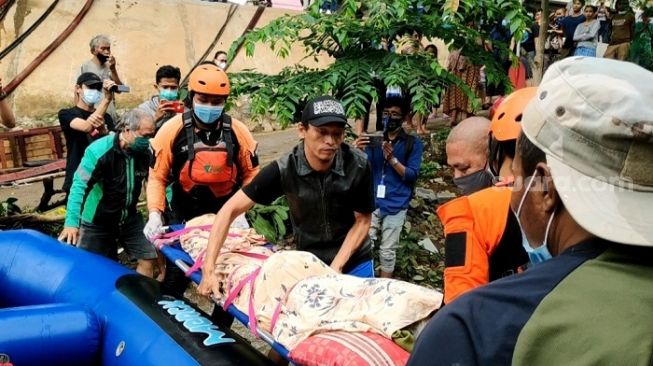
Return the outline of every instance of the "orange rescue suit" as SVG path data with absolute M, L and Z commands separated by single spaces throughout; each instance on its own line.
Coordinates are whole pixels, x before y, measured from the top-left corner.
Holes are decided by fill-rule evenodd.
M 196 160 L 194 165 L 187 162 L 178 176 L 172 178 L 180 182 L 185 191 L 190 191 L 194 185 L 206 185 L 216 197 L 226 196 L 232 192 L 236 183 L 236 174 L 239 174 L 242 180 L 242 185 L 248 184 L 259 171 L 258 163 L 253 161 L 256 156 L 257 144 L 246 126 L 241 122 L 235 119 L 231 119 L 231 127 L 239 147 L 238 154 L 233 157 L 233 167 L 227 164 L 227 155 L 223 144 L 212 147 L 206 147 L 200 142 L 194 142 L 195 156 Z M 147 189 L 147 197 L 148 209 L 163 212 L 166 204 L 165 197 L 166 186 L 170 183 L 169 179 L 174 160 L 179 157 L 173 156 L 173 145 L 178 135 L 186 133 L 182 114 L 178 114 L 163 125 L 151 142 L 156 160 L 150 171 Z M 205 174 L 201 174 L 202 169 L 206 170 Z
M 444 289 L 445 303 L 448 303 L 469 290 L 518 271 L 520 267 L 528 262 L 528 258 L 521 244 L 521 232 L 514 216 L 510 209 L 510 198 L 512 189 L 508 187 L 490 187 L 470 195 L 457 198 L 439 207 L 436 211 L 444 226 L 445 238 L 445 258 Z

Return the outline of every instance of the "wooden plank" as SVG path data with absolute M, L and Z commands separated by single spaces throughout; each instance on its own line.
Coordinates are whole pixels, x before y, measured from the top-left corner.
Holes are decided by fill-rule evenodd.
M 51 145 L 52 147 L 53 145 L 53 150 L 56 158 L 59 159 L 63 158 L 63 149 L 61 143 L 61 137 L 60 133 L 56 133 L 51 131 L 49 134 Z
M 28 152 L 33 151 L 31 152 L 43 150 L 47 150 L 48 152 L 52 152 L 52 146 L 50 141 L 39 141 L 37 142 L 33 142 L 29 143 L 26 147 Z
M 46 141 L 45 142 L 49 141 L 49 133 L 47 134 L 31 136 L 26 136 L 25 139 L 27 143 L 28 144 L 30 144 L 37 143 Z
M 17 167 L 21 165 L 20 158 L 19 160 L 19 155 L 16 138 L 15 137 L 11 139 L 11 148 L 12 156 L 13 166 Z
M 62 159 L 55 162 L 38 167 L 30 168 L 19 172 L 7 174 L 0 177 L 0 183 L 6 183 L 11 182 L 16 180 L 29 178 L 43 174 L 50 173 L 58 170 L 65 169 L 66 163 L 66 159 Z
M 24 184 L 42 181 L 48 178 L 56 178 L 63 177 L 65 176 L 65 172 L 61 171 L 63 172 L 58 172 L 44 175 L 35 177 L 18 180 L 17 180 L 12 183 L 17 184 Z
M 32 129 L 15 131 L 3 132 L 0 133 L 0 138 L 10 138 L 18 136 L 31 136 L 47 134 L 51 131 L 61 132 L 61 126 L 53 126 L 49 127 L 37 128 Z
M 18 145 L 20 155 L 20 159 L 22 165 L 27 159 L 26 146 L 25 141 L 25 137 L 23 136 L 17 136 L 16 138 Z

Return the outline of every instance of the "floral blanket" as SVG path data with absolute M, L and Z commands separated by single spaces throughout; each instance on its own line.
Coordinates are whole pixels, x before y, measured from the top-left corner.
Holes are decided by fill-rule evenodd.
M 441 307 L 443 296 L 440 292 L 398 280 L 386 279 L 366 279 L 337 273 L 311 253 L 300 251 L 285 251 L 275 252 L 263 246 L 266 240 L 251 229 L 231 228 L 227 239 L 217 260 L 214 274 L 218 277 L 221 285 L 221 292 L 217 297 L 234 305 L 241 311 L 256 319 L 257 327 L 271 333 L 276 340 L 290 350 L 313 334 L 337 330 L 356 332 L 374 332 L 391 339 L 394 332 L 425 318 Z M 182 247 L 195 261 L 205 251 L 209 230 L 206 225 L 213 222 L 213 215 L 205 215 L 187 223 L 187 227 L 199 227 L 183 234 L 180 238 Z

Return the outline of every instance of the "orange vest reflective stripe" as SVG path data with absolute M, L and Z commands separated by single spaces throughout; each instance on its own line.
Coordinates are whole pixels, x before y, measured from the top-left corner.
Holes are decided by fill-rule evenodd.
M 445 303 L 449 303 L 465 292 L 482 285 L 487 284 L 490 280 L 490 270 L 489 266 L 490 258 L 501 241 L 507 223 L 511 192 L 511 187 L 490 187 L 468 196 L 464 196 L 451 201 L 439 207 L 437 213 L 444 226 L 445 240 L 445 260 L 444 287 Z

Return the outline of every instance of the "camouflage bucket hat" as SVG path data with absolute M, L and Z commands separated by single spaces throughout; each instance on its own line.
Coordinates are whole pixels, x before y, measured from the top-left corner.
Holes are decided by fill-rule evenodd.
M 545 74 L 534 99 L 526 108 L 523 118 L 523 131 L 527 138 L 545 152 L 556 188 L 566 208 L 577 223 L 596 236 L 619 243 L 653 247 L 653 73 L 631 63 L 599 58 L 573 57 L 553 64 Z

